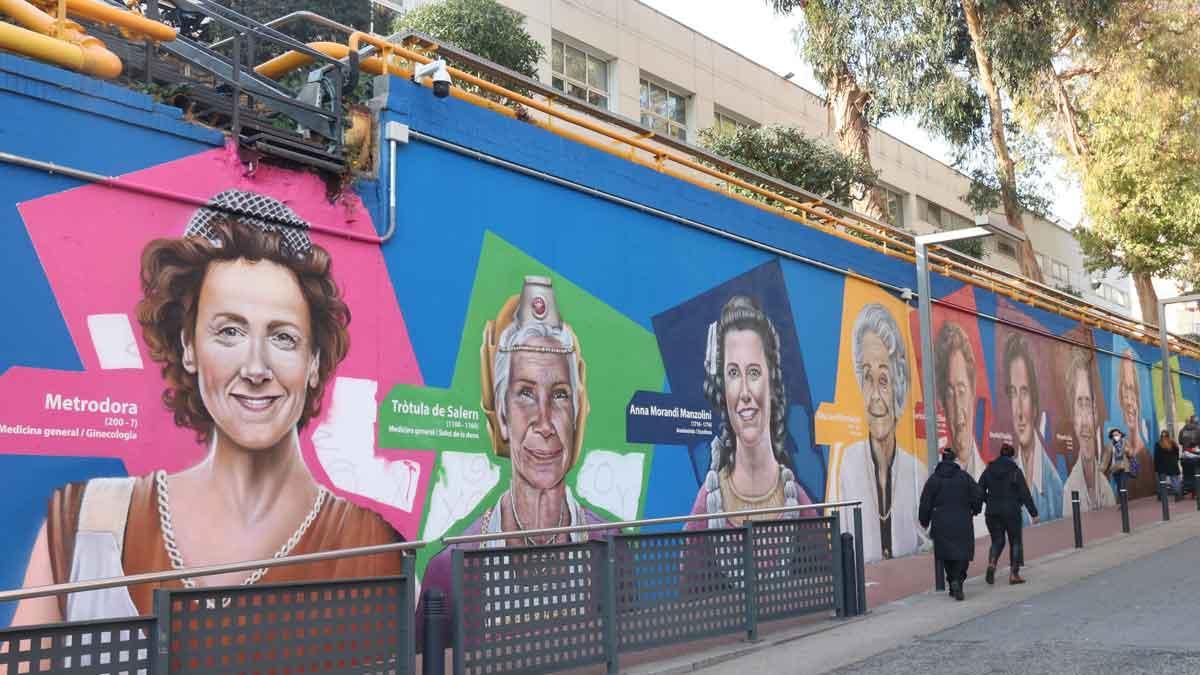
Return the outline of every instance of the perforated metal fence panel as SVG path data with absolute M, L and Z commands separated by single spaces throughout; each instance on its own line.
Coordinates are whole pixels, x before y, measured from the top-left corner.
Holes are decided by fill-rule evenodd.
M 413 645 L 411 588 L 405 576 L 302 584 L 246 586 L 156 592 L 156 609 L 169 646 L 167 659 L 170 674 L 230 675 L 255 672 L 375 675 L 407 675 L 412 671 Z
M 52 625 L 15 628 L 0 630 L 0 672 L 9 675 L 45 673 L 61 673 L 69 675 L 153 675 L 153 642 L 155 621 L 152 617 L 122 620 L 78 622 Z
M 619 648 L 624 651 L 747 630 L 747 610 L 745 580 L 746 534 L 744 529 L 719 529 L 702 531 L 618 536 L 613 540 L 615 564 L 614 574 Z
M 550 672 L 606 661 L 603 602 L 605 586 L 606 542 L 594 541 L 585 543 L 528 548 L 463 550 L 455 551 L 456 579 L 461 579 L 456 610 L 456 671 L 468 674 Z
M 832 536 L 840 536 L 831 518 L 805 518 L 754 522 L 750 531 L 753 560 L 758 621 L 769 620 L 833 610 L 835 606 L 835 578 Z

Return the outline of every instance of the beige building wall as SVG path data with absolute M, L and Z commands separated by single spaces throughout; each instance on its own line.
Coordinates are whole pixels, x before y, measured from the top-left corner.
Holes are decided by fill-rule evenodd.
M 526 17 L 526 30 L 547 49 L 539 68 L 539 79 L 546 84 L 553 82 L 552 45 L 555 40 L 582 50 L 607 63 L 608 109 L 635 120 L 641 119 L 640 84 L 643 77 L 686 97 L 687 139 L 694 143 L 699 130 L 712 126 L 717 111 L 743 123 L 788 125 L 832 142 L 832 120 L 822 97 L 636 0 L 498 0 Z M 872 164 L 898 204 L 898 225 L 918 234 L 940 229 L 972 225 L 973 211 L 962 199 L 970 184 L 965 175 L 876 127 L 872 134 Z M 1087 300 L 1129 315 L 1131 287 L 1128 279 L 1108 278 L 1096 283 L 1082 269 L 1082 253 L 1068 229 L 1027 212 L 1024 225 L 1034 248 L 1043 256 L 1046 284 L 1079 292 Z M 1014 273 L 1020 270 L 1015 254 L 1018 241 L 998 236 L 986 241 L 984 259 L 988 264 Z M 409 6 L 437 0 L 406 0 Z M 1002 215 L 994 212 L 989 219 L 1002 223 Z

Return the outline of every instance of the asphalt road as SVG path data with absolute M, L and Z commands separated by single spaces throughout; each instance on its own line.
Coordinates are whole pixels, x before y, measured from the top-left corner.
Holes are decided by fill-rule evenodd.
M 833 672 L 846 675 L 925 673 L 937 672 L 970 674 L 1029 673 L 1129 674 L 1134 673 L 1200 673 L 1200 538 L 1194 538 L 969 621 Z M 995 592 L 1007 587 L 1007 575 L 998 575 Z M 972 564 L 971 575 L 982 571 L 979 561 Z

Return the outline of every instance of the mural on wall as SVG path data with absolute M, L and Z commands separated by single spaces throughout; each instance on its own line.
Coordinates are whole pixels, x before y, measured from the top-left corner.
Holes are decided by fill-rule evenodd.
M 1014 444 L 1044 520 L 1068 514 L 1070 490 L 1079 490 L 1088 509 L 1116 503 L 1103 440 L 1108 428 L 1127 430 L 1145 475 L 1130 483 L 1135 497 L 1153 492 L 1152 440 L 1165 423 L 1155 350 L 947 279 L 933 318 L 934 364 L 921 364 L 916 310 L 890 290 L 909 278 L 879 284 L 767 253 L 510 172 L 413 144 L 403 152 L 415 168 L 446 162 L 448 173 L 522 204 L 482 198 L 454 205 L 434 228 L 420 201 L 403 201 L 408 225 L 384 248 L 338 235 L 374 235 L 368 189 L 331 201 L 318 177 L 264 164 L 249 172 L 231 148 L 209 151 L 135 172 L 122 179 L 204 198 L 206 207 L 100 186 L 77 187 L 21 203 L 17 212 L 35 255 L 25 264 L 45 279 L 72 353 L 19 362 L 0 373 L 0 451 L 12 553 L 0 565 L 7 587 L 36 585 L 378 543 L 469 534 L 499 535 L 480 546 L 509 547 L 566 543 L 611 534 L 610 522 L 648 517 L 700 514 L 689 529 L 737 527 L 746 521 L 713 513 L 841 500 L 862 500 L 864 558 L 873 561 L 910 555 L 929 546 L 915 513 L 928 468 L 922 415 L 936 414 L 939 439 L 976 478 L 1006 440 Z M 22 604 L 15 622 L 108 617 L 147 612 L 152 589 L 144 586 Z M 397 556 L 195 580 L 203 586 L 398 573 Z M 435 543 L 418 552 L 416 569 L 423 587 L 449 587 L 452 552 Z M 562 525 L 596 525 L 591 533 L 525 538 L 509 532 Z M 1180 420 L 1190 414 L 1200 379 L 1175 377 Z M 935 391 L 921 391 L 921 368 L 934 367 Z M 855 247 L 865 270 L 883 257 Z
M 1106 455 L 1102 437 L 1102 421 L 1106 416 L 1096 355 L 1090 347 L 1092 343 L 1092 331 L 1076 328 L 1064 335 L 1068 340 L 1056 344 L 1054 371 L 1060 400 L 1064 413 L 1055 433 L 1056 437 L 1070 459 L 1069 473 L 1064 483 L 1063 512 L 1070 512 L 1070 492 L 1079 491 L 1082 509 L 1089 510 L 1116 505 L 1115 493 L 1107 472 L 1107 466 L 1111 458 Z
M 709 407 L 713 422 L 705 436 L 679 439 L 687 446 L 697 484 L 689 513 L 700 514 L 809 504 L 822 487 L 812 482 L 815 472 L 800 471 L 817 463 L 812 442 L 812 404 L 790 300 L 778 260 L 736 277 L 654 317 L 655 330 L 672 392 L 683 409 Z M 737 518 L 715 518 L 690 522 L 687 529 L 735 527 L 743 521 Z
M 1058 458 L 1062 457 L 1061 467 L 1066 467 L 1066 459 L 1059 454 L 1052 433 L 1052 420 L 1058 419 L 1058 397 L 1053 396 L 1052 365 L 1055 351 L 1055 342 L 1037 321 L 1005 299 L 1000 299 L 996 316 L 1002 321 L 996 326 L 995 359 L 1000 403 L 996 408 L 998 435 L 1001 440 L 1012 444 L 1016 451 L 1015 459 L 1025 476 L 1041 520 L 1052 520 L 1062 517 L 1064 510 L 1064 486 Z M 1029 514 L 1022 509 L 1023 519 L 1029 524 Z
M 83 367 L 78 372 L 14 367 L 0 375 L 0 396 L 4 401 L 0 450 L 15 459 L 109 457 L 119 460 L 94 473 L 53 483 L 49 493 L 29 494 L 37 521 L 13 529 L 37 535 L 16 549 L 5 575 L 29 586 L 388 542 L 415 535 L 434 455 L 420 452 L 376 453 L 373 414 L 362 416 L 362 401 L 373 411 L 377 378 L 413 382 L 419 377 L 399 309 L 386 283 L 379 249 L 310 231 L 308 222 L 339 223 L 363 233 L 371 222 L 357 199 L 330 205 L 318 178 L 266 166 L 248 177 L 226 150 L 215 150 L 134 174 L 144 184 L 213 196 L 208 206 L 200 207 L 92 185 L 18 205 Z M 150 612 L 151 586 L 25 601 L 15 610 L 18 623 L 119 616 Z M 267 578 L 278 581 L 395 573 L 400 558 L 392 556 L 273 569 Z M 263 571 L 205 580 L 208 584 L 254 582 L 266 575 Z
M 817 417 L 817 440 L 830 446 L 829 475 L 826 491 L 826 501 L 862 500 L 864 558 L 871 561 L 911 554 L 926 542 L 925 532 L 918 526 L 917 513 L 920 489 L 927 474 L 923 442 L 919 443 L 915 433 L 914 403 L 920 398 L 920 386 L 908 316 L 908 305 L 875 285 L 848 278 L 845 288 L 835 402 L 821 404 Z M 852 522 L 843 522 L 843 531 L 852 532 Z

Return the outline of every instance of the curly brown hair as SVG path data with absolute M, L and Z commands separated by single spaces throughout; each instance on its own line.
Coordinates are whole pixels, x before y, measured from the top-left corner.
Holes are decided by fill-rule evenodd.
M 331 257 L 325 249 L 314 244 L 304 256 L 298 256 L 278 232 L 270 232 L 232 217 L 210 223 L 211 237 L 164 238 L 151 241 L 142 252 L 140 277 L 143 296 L 135 310 L 152 359 L 161 365 L 162 376 L 168 385 L 162 396 L 163 403 L 173 414 L 175 425 L 195 430 L 199 441 L 209 440 L 214 423 L 201 398 L 197 375 L 186 370 L 183 363 L 183 342 L 194 338 L 199 296 L 211 262 L 245 260 L 253 262 L 265 260 L 284 266 L 293 273 L 310 312 L 314 350 L 320 354 L 317 385 L 309 392 L 298 424 L 300 428 L 320 412 L 326 382 L 348 352 L 350 311 L 331 275 Z
M 787 433 L 787 397 L 780 360 L 780 341 L 773 323 L 754 300 L 745 296 L 735 296 L 728 301 L 722 311 L 716 330 L 716 364 L 715 373 L 706 375 L 703 386 L 705 396 L 720 415 L 719 435 L 720 451 L 717 471 L 729 467 L 731 471 L 735 465 L 737 440 L 730 421 L 725 394 L 724 356 L 724 341 L 727 334 L 734 330 L 749 330 L 757 333 L 762 342 L 766 359 L 770 386 L 770 401 L 771 405 L 770 434 L 773 452 L 780 463 L 790 468 L 791 463 L 786 450 Z

